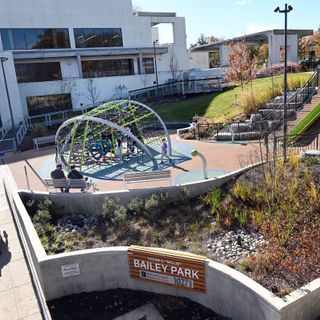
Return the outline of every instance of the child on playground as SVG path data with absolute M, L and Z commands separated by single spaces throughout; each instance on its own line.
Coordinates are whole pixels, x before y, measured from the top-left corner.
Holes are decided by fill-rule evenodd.
M 166 139 L 167 138 L 163 138 L 162 140 L 161 153 L 161 164 L 163 164 L 163 159 L 165 156 L 168 160 L 169 159 L 168 156 L 168 145 Z
M 117 139 L 116 152 L 116 160 L 120 162 L 121 162 L 122 158 L 122 141 L 119 137 L 119 139 Z

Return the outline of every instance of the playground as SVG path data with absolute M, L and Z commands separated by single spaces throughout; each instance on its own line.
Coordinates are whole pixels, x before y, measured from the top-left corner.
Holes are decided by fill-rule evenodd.
M 65 172 L 69 171 L 71 165 L 75 165 L 84 176 L 92 180 L 96 187 L 95 191 L 110 191 L 126 189 L 123 180 L 123 174 L 142 172 L 157 172 L 170 169 L 171 181 L 154 181 L 137 183 L 131 187 L 138 188 L 159 187 L 169 185 L 180 185 L 200 181 L 205 179 L 203 164 L 199 156 L 192 156 L 193 151 L 196 150 L 205 157 L 207 164 L 207 178 L 215 178 L 238 169 L 253 162 L 254 154 L 257 154 L 258 146 L 256 142 L 238 144 L 181 140 L 174 131 L 170 132 L 160 117 L 151 109 L 147 106 L 135 101 L 113 101 L 100 106 L 83 115 L 65 121 L 56 132 L 56 147 L 44 147 L 39 150 L 31 150 L 23 153 L 7 154 L 3 159 L 9 164 L 19 188 L 42 191 L 47 190 L 43 180 L 50 179 L 50 172 L 55 168 L 56 164 L 62 164 Z

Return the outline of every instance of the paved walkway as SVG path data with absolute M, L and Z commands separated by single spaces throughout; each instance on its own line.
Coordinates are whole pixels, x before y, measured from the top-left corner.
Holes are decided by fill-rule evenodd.
M 207 142 L 191 140 L 178 140 L 174 133 L 171 137 L 173 142 L 176 141 L 181 144 L 182 143 L 190 145 L 195 148 L 200 152 L 204 154 L 207 160 L 209 170 L 232 172 L 252 163 L 259 161 L 259 145 L 255 142 L 245 145 L 226 143 Z M 55 148 L 44 148 L 39 151 L 32 150 L 25 152 L 6 155 L 4 159 L 9 166 L 19 189 L 27 189 L 27 184 L 24 167 L 26 167 L 28 174 L 31 189 L 38 191 L 46 191 L 45 187 L 37 175 L 34 171 L 38 172 L 41 167 L 47 162 L 55 156 Z M 191 173 L 202 168 L 202 163 L 199 157 L 197 157 L 179 164 L 172 169 L 172 176 L 173 180 L 182 175 Z M 105 191 L 124 190 L 125 187 L 121 177 L 119 179 L 109 180 L 99 180 L 96 183 L 100 191 Z M 146 187 L 163 186 L 168 185 L 168 182 L 158 182 L 141 183 L 133 185 L 130 187 Z M 54 168 L 48 168 L 49 173 Z
M 3 170 L 1 165 L 0 170 L 0 231 L 3 241 L 0 242 L 0 251 L 2 252 L 0 256 L 0 320 L 35 320 L 42 319 L 29 273 L 25 260 L 23 252 L 8 203 L 5 194 L 3 183 Z

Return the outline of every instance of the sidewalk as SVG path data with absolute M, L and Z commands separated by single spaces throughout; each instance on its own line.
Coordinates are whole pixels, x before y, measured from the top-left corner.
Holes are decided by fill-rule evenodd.
M 42 319 L 29 273 L 25 260 L 23 252 L 11 213 L 5 194 L 3 183 L 3 172 L 0 166 L 0 232 L 3 240 L 0 244 L 0 249 L 2 252 L 0 256 L 0 320 L 35 320 Z

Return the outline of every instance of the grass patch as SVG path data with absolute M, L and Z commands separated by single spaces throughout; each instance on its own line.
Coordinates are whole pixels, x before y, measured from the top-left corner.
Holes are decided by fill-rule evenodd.
M 250 91 L 250 85 L 248 84 L 243 86 L 243 92 L 240 86 L 221 93 L 216 93 L 195 97 L 169 103 L 164 103 L 154 107 L 154 109 L 164 121 L 168 122 L 191 121 L 194 115 L 205 116 L 211 118 L 216 122 L 224 122 L 237 116 L 241 115 L 244 111 L 243 107 L 239 106 L 240 102 L 240 95 L 244 92 Z M 260 93 L 271 88 L 272 84 L 272 77 L 257 79 L 253 81 L 252 86 L 255 93 Z M 296 73 L 288 75 L 288 85 L 295 89 L 297 83 L 303 84 L 310 78 L 311 74 L 306 72 L 304 73 Z M 275 83 L 281 85 L 283 81 L 283 76 L 277 76 L 273 78 Z
M 319 118 L 320 116 L 320 104 L 319 104 L 313 108 L 310 113 L 309 113 L 292 129 L 289 134 L 292 135 L 297 135 L 305 133 Z

